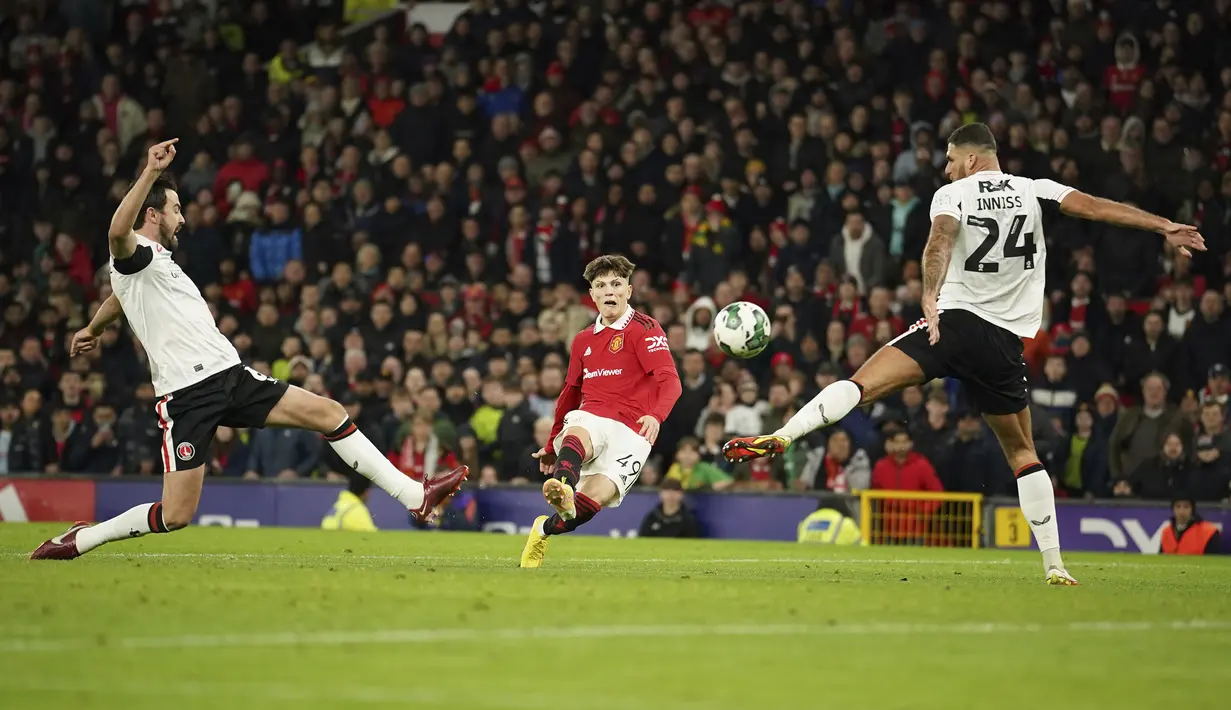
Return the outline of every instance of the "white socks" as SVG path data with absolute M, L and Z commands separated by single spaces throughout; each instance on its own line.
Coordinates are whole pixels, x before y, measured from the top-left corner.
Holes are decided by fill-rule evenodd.
M 1056 514 L 1054 494 L 1050 477 L 1045 470 L 1040 469 L 1024 475 L 1017 479 L 1020 507 L 1030 526 L 1038 546 L 1043 555 L 1045 571 L 1053 567 L 1063 568 L 1060 553 L 1060 542 Z
M 326 435 L 326 439 L 335 452 L 350 466 L 395 498 L 409 510 L 416 510 L 422 506 L 424 501 L 424 490 L 422 484 L 408 477 L 389 461 L 351 421 L 348 417 L 333 433 Z
M 793 441 L 819 428 L 838 422 L 860 403 L 862 396 L 862 389 L 851 380 L 840 380 L 827 387 L 802 408 L 780 429 L 773 434 Z
M 106 543 L 129 538 L 133 538 L 156 532 L 165 533 L 167 530 L 162 520 L 162 503 L 151 503 L 136 506 L 115 517 L 79 531 L 76 536 L 76 543 L 78 551 L 83 554 Z

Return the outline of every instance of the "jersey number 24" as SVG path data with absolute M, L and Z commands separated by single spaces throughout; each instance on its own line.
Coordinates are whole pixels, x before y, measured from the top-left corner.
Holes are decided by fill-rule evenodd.
M 968 215 L 966 225 L 987 231 L 987 236 L 964 262 L 964 271 L 987 273 L 998 273 L 1000 264 L 994 261 L 986 262 L 982 260 L 1000 240 L 1000 230 L 998 222 L 994 219 Z M 1003 249 L 1004 259 L 1024 257 L 1023 269 L 1031 269 L 1035 268 L 1034 257 L 1037 251 L 1033 232 L 1022 234 L 1027 215 L 1019 214 L 1014 216 Z

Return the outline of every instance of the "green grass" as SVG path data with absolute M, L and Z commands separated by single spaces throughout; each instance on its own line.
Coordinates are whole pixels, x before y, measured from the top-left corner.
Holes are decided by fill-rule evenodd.
M 114 544 L 72 563 L 30 563 L 21 556 L 62 526 L 0 524 L 0 707 L 97 709 L 390 707 L 475 709 L 810 708 L 1161 708 L 1177 702 L 1215 708 L 1229 702 L 1227 659 L 1231 657 L 1231 560 L 1071 554 L 1068 565 L 1083 587 L 1047 588 L 1036 553 L 805 546 L 793 544 L 564 538 L 553 540 L 546 567 L 534 572 L 515 568 L 522 541 L 508 536 L 406 533 L 353 534 L 291 529 L 200 529 Z

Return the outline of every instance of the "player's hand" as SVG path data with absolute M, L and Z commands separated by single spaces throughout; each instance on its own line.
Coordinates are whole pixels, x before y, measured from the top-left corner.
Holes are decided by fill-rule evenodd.
M 70 357 L 75 357 L 76 355 L 91 351 L 98 345 L 99 337 L 91 332 L 88 327 L 77 332 L 73 337 L 70 344 L 69 353 Z
M 154 145 L 149 148 L 147 156 L 147 168 L 159 172 L 164 171 L 171 163 L 176 155 L 176 150 L 174 144 L 178 142 L 179 138 L 174 138 Z
M 1191 250 L 1206 251 L 1204 239 L 1195 226 L 1170 222 L 1163 227 L 1162 233 L 1167 242 L 1175 246 L 1180 253 L 1190 258 L 1192 257 Z
M 531 456 L 538 460 L 541 473 L 545 475 L 549 475 L 553 474 L 556 466 L 556 454 L 553 452 L 548 452 L 544 446 Z
M 940 340 L 939 319 L 939 315 L 936 300 L 925 296 L 922 300 L 921 304 L 926 321 L 930 345 L 935 345 Z
M 660 423 L 653 415 L 646 415 L 637 420 L 641 427 L 639 433 L 639 435 L 647 439 L 649 443 L 654 444 L 659 433 Z

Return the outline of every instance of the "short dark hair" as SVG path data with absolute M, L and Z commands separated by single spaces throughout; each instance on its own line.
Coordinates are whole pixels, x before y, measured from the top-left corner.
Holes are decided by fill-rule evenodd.
M 163 211 L 166 205 L 168 191 L 177 191 L 177 185 L 171 176 L 162 173 L 155 181 L 148 193 L 135 220 L 133 230 L 139 229 L 144 226 L 146 210 L 152 208 L 159 212 Z M 130 191 L 135 184 L 135 180 L 129 187 Z
M 635 269 L 635 265 L 628 259 L 621 255 L 604 255 L 594 259 L 586 266 L 583 276 L 586 281 L 592 283 L 597 277 L 607 274 L 613 274 L 621 278 L 628 279 Z
M 997 149 L 996 141 L 989 127 L 983 123 L 971 123 L 958 128 L 951 133 L 948 139 L 950 145 L 962 147 L 972 147 L 989 152 L 995 153 Z

